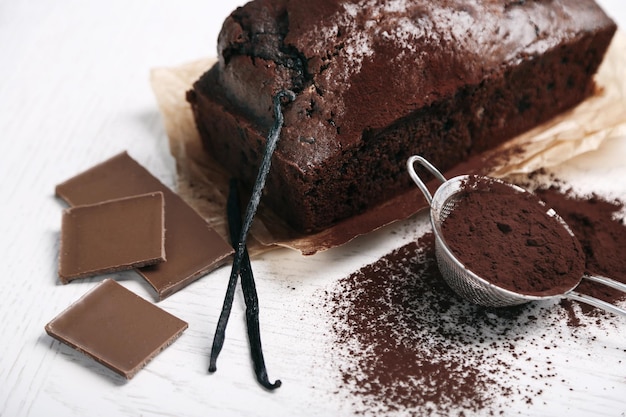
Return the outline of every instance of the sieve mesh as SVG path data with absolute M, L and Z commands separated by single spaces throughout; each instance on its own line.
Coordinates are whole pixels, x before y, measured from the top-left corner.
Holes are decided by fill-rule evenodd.
M 434 229 L 436 246 L 435 250 L 438 266 L 446 282 L 457 294 L 470 301 L 483 306 L 498 307 L 522 304 L 542 297 L 523 295 L 496 286 L 483 279 L 464 266 L 451 251 L 445 241 L 441 225 L 454 209 L 457 202 L 472 191 L 465 191 L 463 184 L 468 177 L 457 177 L 446 182 L 439 188 L 433 197 L 431 208 L 431 221 Z
M 575 285 L 568 291 L 561 294 L 540 296 L 521 294 L 502 288 L 491 283 L 472 272 L 459 261 L 447 245 L 442 232 L 442 224 L 445 220 L 455 209 L 455 203 L 473 190 L 466 187 L 469 175 L 459 176 L 448 180 L 429 162 L 424 158 L 418 155 L 413 155 L 407 161 L 407 168 L 410 176 L 426 198 L 430 206 L 430 218 L 435 238 L 435 250 L 438 266 L 443 278 L 454 291 L 464 298 L 477 304 L 492 307 L 501 307 L 521 304 L 532 301 L 552 298 L 558 296 L 575 300 L 600 308 L 618 315 L 626 316 L 626 310 L 596 298 L 587 295 L 574 292 Z M 433 196 L 427 186 L 417 174 L 413 167 L 414 163 L 418 163 L 428 170 L 441 184 Z M 585 274 L 583 278 L 606 285 L 626 293 L 626 284 L 605 277 L 593 276 Z M 555 218 L 568 232 L 571 239 L 575 239 L 573 232 L 554 210 L 548 209 L 546 214 Z M 497 181 L 515 191 L 525 193 L 529 191 L 515 185 L 491 177 L 489 181 Z

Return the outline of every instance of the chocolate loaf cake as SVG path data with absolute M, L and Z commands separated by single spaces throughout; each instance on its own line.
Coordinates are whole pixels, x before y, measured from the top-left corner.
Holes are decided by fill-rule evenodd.
M 420 153 L 444 171 L 475 154 L 497 145 L 545 121 L 584 100 L 594 92 L 593 78 L 617 27 L 592 0 L 475 1 L 449 0 L 255 0 L 234 11 L 225 21 L 218 42 L 218 63 L 204 74 L 187 94 L 205 149 L 230 172 L 250 186 L 256 175 L 267 134 L 273 122 L 272 97 L 285 88 L 297 93 L 296 100 L 283 106 L 285 120 L 263 201 L 299 232 L 319 231 L 413 187 L 404 167 L 408 156 Z

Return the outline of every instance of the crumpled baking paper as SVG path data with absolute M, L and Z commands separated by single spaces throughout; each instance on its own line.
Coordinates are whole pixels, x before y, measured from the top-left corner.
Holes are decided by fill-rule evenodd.
M 509 141 L 495 149 L 478 156 L 486 170 L 483 174 L 499 177 L 532 172 L 538 169 L 554 167 L 583 153 L 599 148 L 608 139 L 626 136 L 626 54 L 626 36 L 618 31 L 596 76 L 597 93 L 573 109 Z M 176 160 L 179 179 L 178 191 L 207 221 L 219 233 L 227 239 L 226 206 L 229 175 L 203 150 L 190 107 L 185 98 L 186 92 L 199 77 L 215 63 L 215 59 L 207 58 L 174 67 L 164 67 L 151 69 L 150 79 L 169 139 L 170 151 Z M 300 235 L 291 230 L 269 210 L 261 205 L 251 231 L 251 240 L 247 243 L 251 254 L 266 250 L 276 245 L 288 247 L 308 254 L 338 246 L 360 235 L 368 233 L 392 222 L 406 218 L 425 207 L 425 200 L 416 189 L 330 228 L 316 234 Z M 462 164 L 447 175 L 464 173 Z

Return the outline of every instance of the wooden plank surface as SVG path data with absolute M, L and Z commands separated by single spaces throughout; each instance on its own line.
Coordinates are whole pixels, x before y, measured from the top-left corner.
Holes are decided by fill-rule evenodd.
M 3 262 L 0 296 L 0 416 L 209 416 L 295 416 L 352 415 L 354 411 L 344 396 L 338 395 L 337 374 L 329 364 L 333 354 L 328 324 L 317 301 L 338 280 L 413 239 L 427 225 L 423 218 L 401 223 L 359 239 L 338 249 L 308 257 L 286 250 L 271 251 L 253 260 L 261 306 L 261 329 L 270 380 L 281 378 L 284 386 L 272 393 L 262 390 L 254 380 L 245 331 L 242 294 L 237 293 L 217 374 L 207 375 L 208 355 L 230 268 L 219 269 L 158 304 L 190 324 L 186 332 L 129 382 L 44 334 L 44 325 L 103 278 L 97 277 L 61 285 L 56 274 L 62 202 L 54 197 L 54 185 L 125 149 L 167 186 L 175 185 L 175 167 L 148 79 L 150 67 L 176 64 L 215 54 L 217 35 L 224 17 L 243 1 L 160 1 L 151 3 L 136 0 L 90 1 L 0 1 L 0 185 L 3 199 L 0 220 L 0 251 Z M 626 321 L 617 319 L 609 328 L 590 329 L 588 343 L 566 344 L 569 355 L 554 355 L 551 366 L 567 384 L 551 383 L 536 403 L 512 402 L 510 412 L 517 415 L 626 416 Z M 611 141 L 598 151 L 576 159 L 563 168 L 563 173 L 588 188 L 591 179 L 600 181 L 602 190 L 626 200 L 626 137 Z M 134 272 L 113 275 L 121 284 L 145 298 L 155 302 L 151 288 Z M 626 3 L 618 0 L 599 1 L 623 28 L 626 24 Z M 546 328 L 547 337 L 557 337 Z M 541 387 L 543 381 L 528 382 Z

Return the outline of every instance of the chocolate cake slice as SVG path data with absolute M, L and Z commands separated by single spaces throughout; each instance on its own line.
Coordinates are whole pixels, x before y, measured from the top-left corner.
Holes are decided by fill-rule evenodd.
M 593 0 L 475 1 L 445 0 L 255 0 L 234 11 L 225 21 L 218 42 L 218 63 L 204 74 L 187 94 L 205 149 L 229 171 L 250 186 L 254 180 L 272 119 L 272 96 L 286 88 L 298 94 L 295 101 L 284 106 L 285 120 L 263 201 L 300 232 L 319 231 L 408 190 L 412 186 L 404 168 L 408 156 L 420 153 L 444 171 L 472 155 L 497 145 L 576 105 L 594 92 L 593 78 L 617 27 Z

